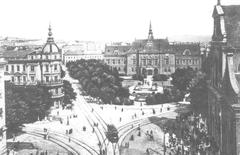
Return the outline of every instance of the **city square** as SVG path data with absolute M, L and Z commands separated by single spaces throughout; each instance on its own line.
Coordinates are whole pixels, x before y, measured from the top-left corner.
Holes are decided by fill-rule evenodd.
M 127 1 L 79 1 L 53 0 L 49 2 L 45 0 L 33 2 L 28 0 L 22 2 L 15 1 L 14 7 L 11 2 L 3 2 L 8 6 L 12 6 L 14 11 L 3 17 L 4 22 L 0 28 L 0 155 L 240 155 L 240 83 L 240 3 L 233 0 L 222 0 L 195 2 L 189 0 L 162 2 L 157 2 L 153 0 Z M 6 12 L 7 7 L 3 7 L 0 12 Z

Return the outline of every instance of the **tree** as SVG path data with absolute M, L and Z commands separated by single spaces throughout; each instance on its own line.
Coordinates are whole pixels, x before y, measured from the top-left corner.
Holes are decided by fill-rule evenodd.
M 65 72 L 62 68 L 61 66 L 61 78 L 64 78 L 66 73 Z
M 116 97 L 123 98 L 128 97 L 129 95 L 128 89 L 123 88 L 121 84 L 122 80 L 119 76 L 117 69 L 113 68 L 114 69 L 110 69 L 110 67 L 97 60 L 79 60 L 79 61 L 67 63 L 67 67 L 69 71 L 71 77 L 77 79 L 81 85 L 81 87 L 87 94 L 92 96 L 93 97 L 99 98 L 103 100 L 104 102 L 109 103 L 113 103 L 113 102 Z
M 78 95 L 74 92 L 74 88 L 73 90 L 71 83 L 68 81 L 64 80 L 63 83 L 64 98 L 63 103 L 63 107 L 66 107 L 68 105 L 72 105 L 72 100 L 75 100 L 76 99 L 76 95 Z
M 6 125 L 8 129 L 8 131 L 13 132 L 17 130 L 20 125 L 28 121 L 28 114 L 30 111 L 30 109 L 27 103 L 23 101 L 22 100 L 21 96 L 12 89 L 11 88 L 13 87 L 9 85 L 11 84 L 6 84 L 6 105 Z
M 186 70 L 186 68 L 180 69 L 179 68 L 171 75 L 172 79 L 172 83 L 175 87 L 181 91 L 186 92 L 188 88 L 191 81 L 195 75 L 195 71 L 191 68 L 189 66 Z
M 164 74 L 155 74 L 153 77 L 153 81 L 167 81 L 168 80 L 168 76 Z
M 6 93 L 6 117 L 7 115 L 6 123 L 9 130 L 10 131 L 14 131 L 19 128 L 18 127 L 24 123 L 28 123 L 36 121 L 45 117 L 48 113 L 51 106 L 51 102 L 50 93 L 45 89 L 39 85 L 33 86 L 17 86 L 12 84 L 8 82 L 6 82 L 6 87 L 5 85 Z
M 207 91 L 207 87 L 206 76 L 204 73 L 200 72 L 198 72 L 195 77 L 194 77 L 190 83 L 190 92 L 191 106 L 192 110 L 197 112 L 200 113 L 204 114 L 206 117 L 207 113 L 207 94 L 208 96 L 206 89 Z

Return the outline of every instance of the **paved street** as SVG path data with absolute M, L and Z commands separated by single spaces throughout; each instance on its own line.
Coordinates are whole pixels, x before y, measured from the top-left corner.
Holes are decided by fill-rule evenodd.
M 129 135 L 134 128 L 135 129 L 140 124 L 149 123 L 146 118 L 152 116 L 174 116 L 172 112 L 175 108 L 175 106 L 171 104 L 160 105 L 152 106 L 126 106 L 104 105 L 99 105 L 95 103 L 89 96 L 80 96 L 79 86 L 67 73 L 65 79 L 72 83 L 74 90 L 77 94 L 77 99 L 73 102 L 74 104 L 73 110 L 66 110 L 56 109 L 51 112 L 51 119 L 47 120 L 39 121 L 32 124 L 26 124 L 24 130 L 28 132 L 38 132 L 38 134 L 45 134 L 44 129 L 47 129 L 49 137 L 61 142 L 62 146 L 61 150 L 70 150 L 75 151 L 76 154 L 98 154 L 99 152 L 104 150 L 109 155 L 115 154 L 119 154 L 119 147 L 113 147 L 106 139 L 105 133 L 107 130 L 107 124 L 114 124 L 118 128 L 119 132 L 119 141 L 118 145 L 123 145 L 129 139 Z M 161 135 L 161 131 L 153 125 L 148 125 L 142 128 L 144 133 L 146 128 L 154 130 L 156 135 L 158 134 L 160 138 L 156 137 L 157 141 L 151 142 L 157 145 L 162 142 Z M 130 141 L 130 145 L 129 149 L 122 151 L 126 153 L 137 147 L 139 147 L 142 142 L 142 139 L 137 139 L 134 142 L 134 146 Z M 17 137 L 21 141 L 27 142 L 31 142 L 30 140 Z M 56 144 L 56 147 L 52 145 L 52 148 L 58 149 L 60 146 Z M 38 139 L 39 143 L 46 141 Z M 144 147 L 140 150 L 140 152 L 144 152 Z M 46 148 L 51 155 L 50 149 Z M 72 130 L 73 132 L 69 134 L 69 130 Z M 171 108 L 168 112 L 167 108 Z

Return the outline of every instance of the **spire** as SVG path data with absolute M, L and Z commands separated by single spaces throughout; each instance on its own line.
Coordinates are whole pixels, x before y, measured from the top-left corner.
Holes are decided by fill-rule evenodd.
M 217 0 L 217 5 L 221 5 L 221 0 Z
M 48 33 L 48 37 L 47 42 L 50 43 L 54 42 L 52 35 L 52 31 L 51 24 L 49 24 L 48 32 L 49 31 Z
M 51 37 L 52 35 L 51 28 L 51 24 L 49 24 L 49 26 L 48 31 L 49 29 L 48 36 Z
M 150 20 L 149 31 L 148 36 L 148 40 L 153 40 L 153 35 L 151 22 Z

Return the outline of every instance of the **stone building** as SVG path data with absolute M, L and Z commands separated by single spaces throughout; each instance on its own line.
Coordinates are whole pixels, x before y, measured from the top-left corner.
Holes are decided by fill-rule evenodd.
M 1 54 L 0 63 L 0 154 L 2 155 L 6 154 L 6 128 L 7 130 L 6 125 L 6 121 L 5 104 L 5 85 L 4 70 L 4 66 L 6 63 L 4 59 L 4 57 L 3 59 Z
M 240 25 L 240 5 L 235 5 L 227 6 L 221 5 L 219 0 L 217 5 L 214 8 L 213 14 L 214 24 L 213 34 L 211 43 L 211 47 L 210 51 L 208 55 L 208 64 L 206 69 L 209 81 L 208 96 L 208 123 L 209 133 L 213 138 L 216 143 L 218 150 L 210 152 L 213 155 L 240 155 L 240 84 Z
M 102 55 L 101 51 L 95 51 L 89 52 L 88 50 L 88 53 L 87 53 L 83 51 L 68 51 L 64 53 L 63 56 L 63 63 L 66 64 L 69 62 L 73 61 L 82 60 L 80 59 L 88 60 L 92 59 L 99 60 L 103 60 L 103 53 Z
M 187 42 L 185 43 L 173 43 L 170 45 L 173 52 L 174 52 L 175 56 L 175 68 L 185 68 L 190 67 L 194 69 L 195 70 L 200 70 L 202 65 L 202 59 L 200 47 L 200 43 L 191 43 Z
M 140 39 L 136 40 L 130 45 L 122 45 L 106 46 L 104 56 L 104 62 L 114 68 L 117 68 L 121 74 L 133 75 L 136 74 L 148 75 L 161 74 L 170 74 L 175 72 L 175 55 L 170 51 L 168 39 L 154 39 L 152 28 L 150 22 L 148 37 L 147 39 Z
M 9 62 L 5 66 L 5 74 L 11 82 L 17 85 L 39 85 L 48 88 L 49 92 L 51 92 L 52 96 L 53 104 L 57 107 L 62 104 L 64 94 L 63 93 L 63 82 L 61 78 L 61 51 L 57 45 L 56 45 L 52 36 L 51 27 L 49 27 L 49 31 L 47 41 L 44 45 L 41 50 L 35 51 L 37 50 L 20 50 L 22 49 L 7 50 L 3 53 L 3 57 Z
M 139 74 L 146 76 L 146 75 L 163 74 L 170 74 L 175 72 L 175 55 L 170 52 L 168 39 L 154 39 L 152 28 L 150 23 L 148 35 L 148 39 L 136 40 L 132 43 L 132 48 L 128 51 L 127 56 L 127 73 L 128 75 Z
M 127 43 L 112 43 L 114 44 L 106 45 L 105 47 L 104 58 L 104 62 L 113 68 L 116 68 L 118 70 L 119 74 L 126 74 L 127 72 L 127 63 L 126 65 L 127 57 L 127 53 L 131 47 L 131 44 Z

